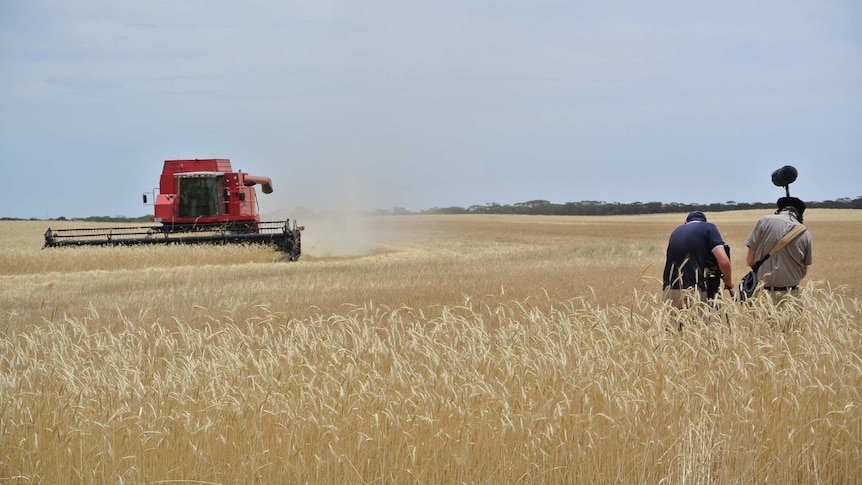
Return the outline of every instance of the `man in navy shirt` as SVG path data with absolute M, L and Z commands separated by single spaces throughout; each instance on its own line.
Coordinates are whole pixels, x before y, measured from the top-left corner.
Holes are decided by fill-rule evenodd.
M 678 226 L 670 236 L 667 251 L 667 257 L 663 275 L 663 294 L 665 299 L 671 301 L 675 307 L 680 308 L 689 304 L 686 290 L 697 291 L 697 300 L 706 301 L 707 297 L 706 279 L 704 275 L 704 269 L 710 257 L 714 257 L 723 276 L 726 288 L 732 291 L 734 287 L 731 271 L 731 263 L 722 236 L 714 224 L 707 222 L 705 215 L 698 210 L 688 214 L 685 224 Z

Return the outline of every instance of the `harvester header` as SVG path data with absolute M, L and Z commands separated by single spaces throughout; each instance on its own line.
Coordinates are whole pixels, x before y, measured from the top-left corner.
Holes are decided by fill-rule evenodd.
M 271 178 L 232 170 L 230 159 L 165 160 L 158 188 L 143 194 L 143 202 L 154 206 L 152 221 L 161 225 L 134 227 L 48 230 L 45 234 L 45 247 L 63 246 L 178 243 L 190 244 L 207 242 L 228 243 L 259 242 L 271 243 L 289 254 L 291 260 L 297 260 L 301 254 L 300 233 L 304 228 L 296 225 L 296 221 L 260 221 L 257 197 L 255 186 L 260 185 L 263 194 L 273 193 Z

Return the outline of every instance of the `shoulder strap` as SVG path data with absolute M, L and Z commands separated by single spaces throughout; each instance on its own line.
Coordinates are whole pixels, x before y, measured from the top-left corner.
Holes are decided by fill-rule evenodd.
M 762 264 L 773 255 L 780 251 L 796 238 L 808 229 L 802 224 L 799 224 L 790 231 L 780 240 L 775 244 L 765 256 L 755 263 L 751 270 L 757 271 Z
M 797 237 L 803 233 L 807 229 L 804 225 L 800 224 L 786 234 L 782 239 L 777 242 L 769 252 L 770 257 L 771 256 L 782 250 L 785 247 Z

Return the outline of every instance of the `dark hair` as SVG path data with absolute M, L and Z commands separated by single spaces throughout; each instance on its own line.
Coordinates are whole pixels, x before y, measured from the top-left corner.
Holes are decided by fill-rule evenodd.
M 693 211 L 688 214 L 686 219 L 686 223 L 690 222 L 694 220 L 705 222 L 707 221 L 706 217 L 703 212 L 699 211 Z

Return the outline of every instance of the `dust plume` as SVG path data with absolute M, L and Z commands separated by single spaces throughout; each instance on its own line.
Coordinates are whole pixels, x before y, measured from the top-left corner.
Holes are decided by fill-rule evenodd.
M 371 254 L 377 242 L 367 216 L 360 215 L 332 214 L 324 216 L 313 216 L 300 222 L 306 228 L 302 236 L 303 254 L 315 258 L 321 258 L 345 256 L 358 256 Z

